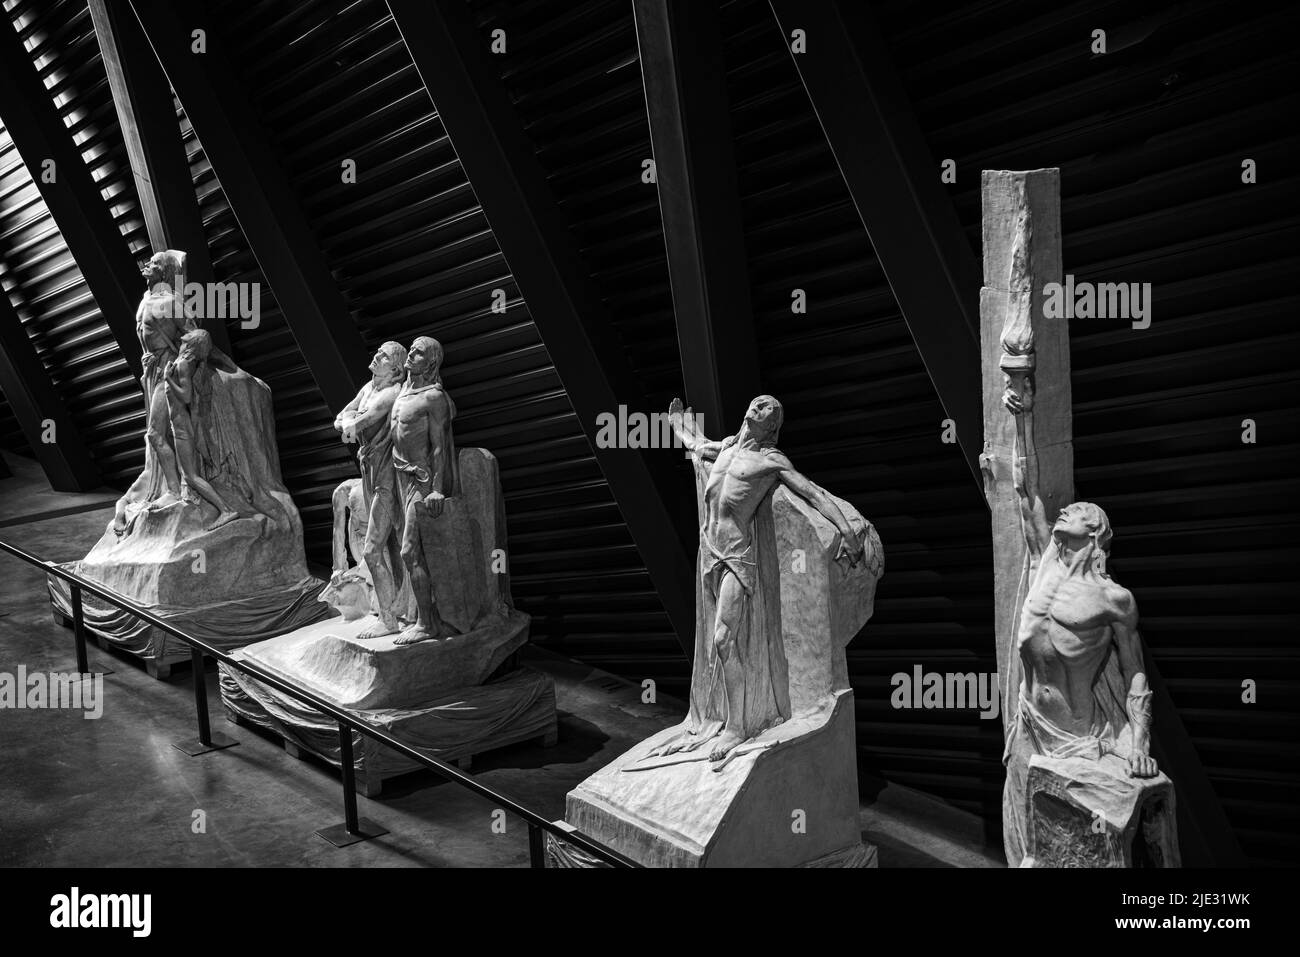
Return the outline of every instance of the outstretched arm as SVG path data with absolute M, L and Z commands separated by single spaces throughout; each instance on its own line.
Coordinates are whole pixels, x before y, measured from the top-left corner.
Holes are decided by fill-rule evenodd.
M 680 399 L 674 398 L 670 404 L 669 413 L 671 427 L 684 447 L 705 461 L 714 461 L 724 447 L 724 441 L 710 441 L 700 433 L 692 409 L 684 409 Z
M 778 453 L 773 456 L 784 465 L 778 473 L 778 479 L 786 487 L 807 501 L 835 526 L 841 536 L 841 544 L 837 558 L 847 555 L 854 566 L 863 558 L 863 548 L 861 540 L 831 496 L 822 488 L 794 469 L 786 458 Z
M 1016 433 L 1012 453 L 1012 465 L 1013 483 L 1020 505 L 1022 532 L 1030 555 L 1035 559 L 1041 556 L 1051 540 L 1051 525 L 1046 520 L 1045 507 L 1040 494 L 1037 471 L 1037 458 L 1032 445 L 1032 429 L 1025 419 L 1026 414 L 1015 392 L 1008 390 L 1003 397 L 1003 403 L 1016 418 Z
M 1121 589 L 1122 594 L 1118 599 L 1120 616 L 1112 623 L 1113 634 L 1118 654 L 1121 673 L 1128 686 L 1126 709 L 1132 731 L 1132 752 L 1129 758 L 1129 774 L 1135 777 L 1153 777 L 1158 771 L 1156 760 L 1150 756 L 1151 701 L 1152 697 L 1145 673 L 1140 641 L 1136 627 L 1137 619 L 1136 605 L 1131 593 Z

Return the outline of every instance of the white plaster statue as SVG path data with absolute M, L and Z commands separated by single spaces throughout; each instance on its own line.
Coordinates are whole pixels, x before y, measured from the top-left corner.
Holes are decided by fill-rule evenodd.
M 1044 512 L 1037 481 L 1031 437 L 1021 417 L 1032 408 L 1032 376 L 1008 377 L 1003 402 L 1018 419 L 1013 471 L 1014 485 L 1021 501 L 1021 522 L 1029 557 L 1028 589 L 1016 639 L 1021 671 L 1015 722 L 1008 731 L 1004 760 L 1007 770 L 1004 803 L 1004 831 L 1009 864 L 1018 867 L 1026 853 L 1028 771 L 1031 756 L 1100 758 L 1111 753 L 1124 761 L 1128 777 L 1151 778 L 1159 772 L 1150 752 L 1151 701 L 1137 629 L 1137 608 L 1132 594 L 1112 579 L 1105 568 L 1113 532 L 1103 509 L 1086 501 L 1069 504 L 1050 524 Z
M 459 634 L 459 630 L 440 616 L 426 555 L 428 524 L 441 518 L 447 499 L 460 495 L 459 465 L 452 430 L 456 407 L 443 387 L 440 370 L 444 354 L 441 345 L 434 339 L 421 336 L 413 342 L 406 360 L 407 377 L 392 405 L 390 422 L 394 465 L 401 508 L 404 512 L 400 555 L 411 581 L 417 612 L 416 621 L 403 630 L 394 643 L 405 644 Z
M 683 445 L 691 452 L 696 468 L 707 474 L 704 496 L 705 518 L 701 527 L 699 571 L 703 587 L 703 609 L 696 622 L 696 644 L 706 649 L 708 676 L 693 676 L 688 724 L 680 735 L 654 749 L 650 757 L 692 750 L 710 742 L 709 761 L 723 761 L 735 747 L 791 716 L 780 625 L 778 583 L 762 574 L 753 522 L 758 505 L 780 484 L 807 501 L 835 526 L 843 537 L 836 558 L 855 566 L 863 556 L 863 542 L 829 494 L 797 471 L 776 445 L 784 413 L 780 402 L 767 394 L 752 400 L 738 433 L 715 443 L 697 432 L 694 416 L 675 399 L 670 406 L 671 422 Z
M 394 467 L 391 416 L 394 403 L 406 377 L 407 350 L 397 342 L 385 342 L 376 352 L 369 367 L 373 377 L 335 419 L 334 426 L 345 442 L 358 444 L 358 461 L 361 473 L 359 490 L 364 536 L 360 559 L 364 564 L 374 591 L 375 623 L 357 636 L 362 639 L 382 637 L 400 631 L 397 599 L 403 584 L 404 567 L 399 553 L 405 513 L 397 504 L 398 485 Z M 334 585 L 348 571 L 339 530 L 339 504 L 336 493 L 335 512 Z M 357 518 L 357 509 L 353 507 L 353 518 Z

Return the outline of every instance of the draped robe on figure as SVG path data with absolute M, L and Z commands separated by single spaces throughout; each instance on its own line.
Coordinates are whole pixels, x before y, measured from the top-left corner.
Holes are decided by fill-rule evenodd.
M 1002 759 L 1006 769 L 1005 795 L 1003 803 L 1004 842 L 1009 866 L 1018 867 L 1028 851 L 1027 795 L 1030 758 L 1036 754 L 1058 758 L 1082 757 L 1099 762 L 1089 781 L 1079 781 L 1076 789 L 1091 791 L 1094 806 L 1114 805 L 1130 799 L 1138 789 L 1138 782 L 1116 775 L 1099 761 L 1110 753 L 1126 760 L 1132 749 L 1132 732 L 1126 706 L 1127 692 L 1113 640 L 1092 687 L 1094 714 L 1090 733 L 1079 735 L 1055 726 L 1025 696 L 1018 642 L 1029 591 L 1051 562 L 1060 562 L 1058 542 L 1052 541 L 1036 564 L 1027 557 L 1018 600 L 1021 611 L 1006 660 L 1013 662 L 1015 686 L 1007 690 L 1015 696 Z M 1082 562 L 1080 574 L 1094 574 L 1086 570 L 1090 562 Z
M 688 717 L 683 732 L 702 742 L 719 733 L 726 720 L 727 708 L 721 663 L 715 644 L 718 589 L 726 570 L 730 567 L 746 590 L 745 610 L 736 635 L 736 650 L 744 675 L 744 729 L 735 729 L 747 740 L 791 716 L 786 660 L 781 630 L 779 573 L 770 489 L 758 505 L 742 546 L 718 547 L 708 536 L 706 491 L 710 473 L 715 464 L 691 453 L 696 481 L 698 515 L 701 523 L 696 576 L 696 635 Z

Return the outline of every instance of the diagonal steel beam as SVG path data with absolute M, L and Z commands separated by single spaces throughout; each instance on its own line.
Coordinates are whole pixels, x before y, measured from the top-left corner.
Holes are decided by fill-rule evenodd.
M 170 86 L 130 7 L 130 0 L 89 0 L 89 7 L 153 252 L 173 249 L 185 251 L 187 281 L 206 284 L 214 280 L 205 231 Z M 219 347 L 228 353 L 231 345 L 224 321 L 204 323 Z
M 28 443 L 55 492 L 86 492 L 103 485 L 99 470 L 76 428 L 63 400 L 51 380 L 6 292 L 0 287 L 0 388 L 9 404 Z
M 620 404 L 636 409 L 641 400 L 637 381 L 540 164 L 498 74 L 487 60 L 487 40 L 478 33 L 464 0 L 389 0 L 389 9 L 528 306 L 556 370 L 683 647 L 692 650 L 694 630 L 693 568 L 679 537 L 666 491 L 668 462 L 633 449 L 602 448 L 596 440 L 598 415 L 617 412 Z
M 753 318 L 724 65 L 719 53 L 723 45 L 718 6 L 713 0 L 634 0 L 633 6 L 684 381 L 689 404 L 722 436 L 735 432 L 751 399 L 759 392 L 759 360 Z
M 196 131 L 233 213 L 271 289 L 322 396 L 331 409 L 342 409 L 360 389 L 369 355 L 288 178 L 277 161 L 270 138 L 258 122 L 208 13 L 192 3 L 177 11 L 166 0 L 130 0 L 139 24 Z M 203 30 L 207 52 L 192 52 L 194 30 Z
M 939 167 L 933 162 L 905 91 L 890 62 L 888 52 L 866 4 L 860 0 L 768 0 L 788 46 L 793 29 L 805 31 L 808 52 L 790 53 L 947 417 L 954 421 L 958 441 L 974 481 L 983 489 L 978 460 L 982 445 L 982 426 L 978 305 L 982 271 L 939 180 Z
M 51 214 L 129 368 L 137 378 L 141 373 L 141 348 L 135 332 L 135 310 L 145 284 L 125 240 L 113 220 L 108 206 L 75 144 L 18 33 L 6 16 L 0 24 L 0 116 L 47 208 Z

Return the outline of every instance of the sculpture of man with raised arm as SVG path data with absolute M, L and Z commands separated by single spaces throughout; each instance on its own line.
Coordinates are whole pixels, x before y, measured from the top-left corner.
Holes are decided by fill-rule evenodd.
M 393 402 L 390 418 L 393 458 L 404 521 L 400 555 L 410 577 L 418 618 L 394 640 L 397 645 L 448 637 L 459 631 L 440 617 L 425 554 L 425 529 L 442 515 L 445 500 L 460 494 L 459 468 L 452 427 L 456 407 L 443 387 L 440 371 L 444 353 L 441 345 L 434 339 L 421 336 L 412 343 L 406 361 L 407 378 Z
M 1106 569 L 1112 533 L 1105 511 L 1093 504 L 1079 501 L 1062 508 L 1054 523 L 1049 525 L 1038 486 L 1031 431 L 1025 428 L 1023 417 L 1032 407 L 1032 378 L 1011 372 L 1002 403 L 1017 419 L 1012 481 L 1021 501 L 1021 525 L 1029 555 L 1028 588 L 1021 614 L 1016 643 L 1022 673 L 1015 722 L 1008 730 L 1004 759 L 1007 771 L 1003 809 L 1005 842 L 1010 866 L 1019 866 L 1027 854 L 1029 761 L 1034 754 L 1058 758 L 1081 757 L 1098 760 L 1111 753 L 1122 759 L 1129 778 L 1152 778 L 1159 772 L 1150 751 L 1151 701 L 1137 629 L 1137 608 L 1132 594 L 1113 580 Z
M 400 627 L 395 606 L 403 575 L 400 547 L 404 514 L 398 503 L 398 485 L 393 463 L 392 409 L 406 375 L 407 349 L 397 342 L 385 342 L 376 352 L 369 367 L 372 377 L 335 419 L 334 426 L 345 442 L 356 442 L 359 446 L 357 455 L 361 473 L 361 497 L 366 516 L 366 529 L 362 556 L 374 587 L 377 622 L 357 635 L 364 640 L 396 633 Z M 333 574 L 336 581 L 346 569 L 336 567 Z
M 841 540 L 836 557 L 856 565 L 863 557 L 863 543 L 831 496 L 796 470 L 776 445 L 784 414 L 780 402 L 766 394 L 752 400 L 738 434 L 714 442 L 700 434 L 692 414 L 676 399 L 669 408 L 673 429 L 706 479 L 698 564 L 705 613 L 697 621 L 697 669 L 702 662 L 710 670 L 703 695 L 696 695 L 694 680 L 687 726 L 682 733 L 654 750 L 650 757 L 692 750 L 712 741 L 709 761 L 721 762 L 739 745 L 789 717 L 789 699 L 785 679 L 779 615 L 769 613 L 779 606 L 779 585 L 761 574 L 754 524 L 757 508 L 779 483 L 808 502 L 839 530 Z

